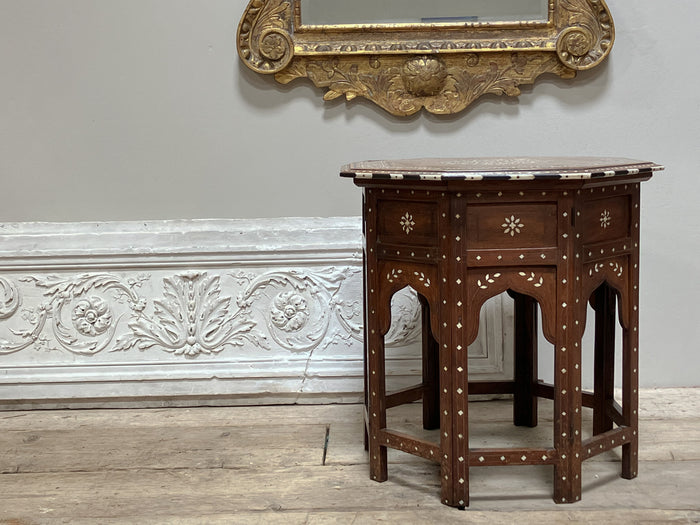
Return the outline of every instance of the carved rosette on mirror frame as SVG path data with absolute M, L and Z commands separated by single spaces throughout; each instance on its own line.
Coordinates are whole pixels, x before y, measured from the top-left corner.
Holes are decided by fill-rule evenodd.
M 278 82 L 285 84 L 297 78 L 307 77 L 318 87 L 326 89 L 324 100 L 331 100 L 344 95 L 349 101 L 359 96 L 369 99 L 394 115 L 403 116 L 414 114 L 423 108 L 434 114 L 454 114 L 463 110 L 485 94 L 519 96 L 519 85 L 533 84 L 541 74 L 551 73 L 563 78 L 574 78 L 577 71 L 590 69 L 600 64 L 610 52 L 615 38 L 613 19 L 604 0 L 549 0 L 548 19 L 539 21 L 400 24 L 304 25 L 299 0 L 251 0 L 239 24 L 237 42 L 240 58 L 251 70 L 265 74 L 273 74 Z

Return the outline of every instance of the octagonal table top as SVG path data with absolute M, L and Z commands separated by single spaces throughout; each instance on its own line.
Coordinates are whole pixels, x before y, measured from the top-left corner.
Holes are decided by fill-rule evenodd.
M 479 157 L 475 158 L 427 158 L 415 159 L 363 161 L 346 165 L 341 168 L 340 176 L 363 180 L 431 180 L 435 181 L 462 180 L 523 180 L 546 179 L 579 180 L 642 174 L 663 170 L 663 166 L 650 162 L 623 158 L 601 157 Z

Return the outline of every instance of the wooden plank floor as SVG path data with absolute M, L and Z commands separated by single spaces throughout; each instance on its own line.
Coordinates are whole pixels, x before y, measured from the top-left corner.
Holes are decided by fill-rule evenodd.
M 583 463 L 583 501 L 573 505 L 555 505 L 552 500 L 552 467 L 471 468 L 471 507 L 463 512 L 440 505 L 438 465 L 390 450 L 389 480 L 381 485 L 368 479 L 367 461 L 362 444 L 361 407 L 357 405 L 296 406 L 214 408 L 45 411 L 0 412 L 0 524 L 198 524 L 259 523 L 263 524 L 464 523 L 700 523 L 700 389 L 644 390 L 641 395 L 640 478 L 630 481 L 620 479 L 619 452 L 614 451 Z M 543 400 L 538 429 L 514 428 L 511 423 L 511 403 L 504 401 L 471 403 L 472 446 L 548 444 L 551 439 L 551 403 Z M 391 424 L 419 432 L 419 405 L 392 409 Z M 321 463 L 328 431 L 326 465 Z

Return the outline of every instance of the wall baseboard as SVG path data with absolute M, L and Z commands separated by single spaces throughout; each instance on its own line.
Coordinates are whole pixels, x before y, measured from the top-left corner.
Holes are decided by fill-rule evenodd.
M 29 223 L 0 225 L 0 408 L 176 405 L 358 402 L 362 395 L 362 292 L 361 227 L 359 218 L 285 218 L 279 219 L 88 223 Z M 420 312 L 414 295 L 407 289 L 393 298 L 394 323 L 387 337 L 390 387 L 415 383 L 420 370 Z M 484 327 L 478 341 L 470 349 L 472 375 L 485 379 L 504 378 L 512 366 L 503 348 L 510 323 L 503 323 L 503 305 L 496 299 L 483 311 Z

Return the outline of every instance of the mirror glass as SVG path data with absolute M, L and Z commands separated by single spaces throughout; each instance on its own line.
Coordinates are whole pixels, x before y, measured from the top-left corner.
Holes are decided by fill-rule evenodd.
M 357 24 L 436 23 L 456 24 L 484 22 L 548 21 L 548 0 L 432 0 L 427 2 L 423 0 L 300 0 L 302 25 L 353 25 Z

